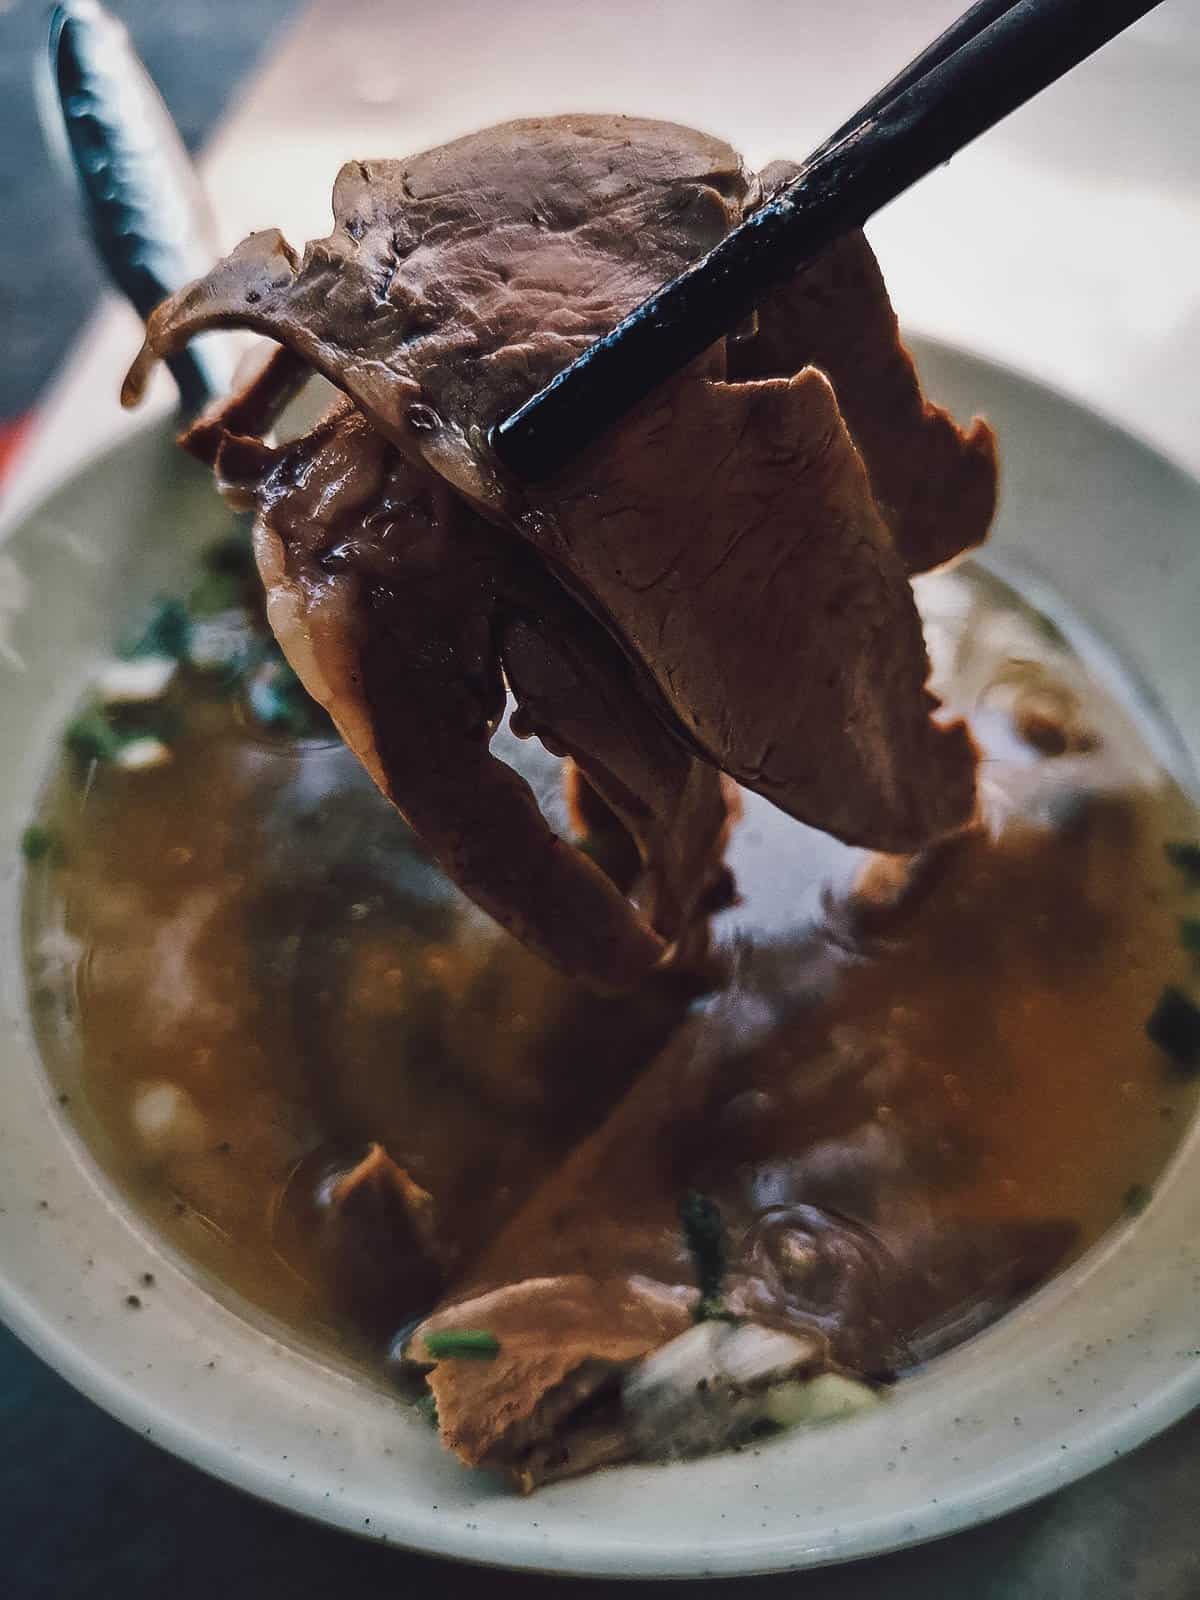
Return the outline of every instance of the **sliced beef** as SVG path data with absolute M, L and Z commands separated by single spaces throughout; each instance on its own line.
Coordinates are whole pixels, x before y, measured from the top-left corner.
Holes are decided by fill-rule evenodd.
M 574 573 L 609 615 L 621 615 L 634 652 L 648 663 L 692 740 L 728 773 L 793 815 L 850 843 L 903 852 L 964 825 L 974 806 L 974 750 L 964 726 L 934 723 L 923 634 L 902 561 L 871 496 L 863 466 L 826 377 L 810 367 L 792 379 L 733 384 L 687 377 L 643 405 L 584 464 L 543 487 L 540 543 L 557 565 Z
M 1068 886 L 1078 878 L 1055 835 L 1015 830 L 998 842 L 978 834 L 959 848 L 952 870 L 891 912 L 889 963 L 828 962 L 828 933 L 792 948 L 782 962 L 752 951 L 738 983 L 683 1026 L 591 1137 L 581 1142 L 450 1286 L 431 1326 L 481 1327 L 514 1334 L 513 1366 L 439 1362 L 432 1373 L 445 1438 L 466 1457 L 519 1472 L 528 1469 L 532 1439 L 546 1450 L 600 1424 L 590 1397 L 568 1418 L 557 1409 L 574 1368 L 613 1363 L 614 1305 L 671 1305 L 690 1313 L 699 1300 L 698 1273 L 680 1223 L 681 1200 L 691 1190 L 710 1198 L 720 1211 L 725 1262 L 721 1307 L 750 1323 L 816 1341 L 825 1365 L 882 1379 L 911 1368 L 991 1323 L 1062 1264 L 1077 1246 L 1080 1228 L 1068 1218 L 1032 1213 L 1024 1194 L 978 1201 L 972 1147 L 962 1145 L 960 1114 L 944 1091 L 944 1074 L 961 1064 L 955 1031 L 946 1031 L 947 991 L 961 986 L 952 951 L 966 949 L 980 969 L 971 1002 L 981 1038 L 989 1040 L 1026 980 L 1028 927 L 1042 919 L 1047 946 L 1060 941 L 1077 914 Z M 1017 896 L 1003 908 L 1023 938 L 980 955 L 971 930 L 985 925 L 1003 885 Z M 928 1019 L 928 1040 L 917 1050 L 898 1040 L 898 1010 Z M 1076 1005 L 1065 983 L 1060 1003 L 1064 1020 Z M 560 1339 L 557 1318 L 570 1314 L 571 1338 Z M 489 1432 L 502 1402 L 505 1427 Z M 549 1413 L 539 1410 L 552 1390 L 557 1398 Z M 608 1425 L 596 1436 L 615 1449 Z
M 135 397 L 149 363 L 206 327 L 243 325 L 270 334 L 340 387 L 409 461 L 428 466 L 493 520 L 514 528 L 609 631 L 699 755 L 792 813 L 842 837 L 898 852 L 965 825 L 974 813 L 974 753 L 963 728 L 932 723 L 925 654 L 906 576 L 982 539 L 994 504 L 994 457 L 985 427 L 965 437 L 922 397 L 869 247 L 855 236 L 763 308 L 755 335 L 726 356 L 724 340 L 550 484 L 531 491 L 504 480 L 486 446 L 487 428 L 756 205 L 762 190 L 728 146 L 686 129 L 634 119 L 573 117 L 506 124 L 403 162 L 350 163 L 337 180 L 334 231 L 297 256 L 277 232 L 253 235 L 211 273 L 156 311 L 126 393 Z
M 294 1171 L 274 1216 L 273 1245 L 302 1275 L 315 1259 L 338 1309 L 377 1337 L 390 1338 L 397 1326 L 424 1312 L 436 1301 L 455 1258 L 440 1239 L 432 1197 L 375 1142 L 357 1159 L 334 1165 L 323 1162 L 315 1171 L 313 1158 L 305 1158 Z
M 471 1465 L 492 1465 L 520 1477 L 531 1454 L 547 1445 L 561 1447 L 573 1413 L 635 1361 L 684 1331 L 691 1321 L 686 1295 L 666 1294 L 655 1286 L 631 1284 L 621 1276 L 603 1282 L 582 1273 L 523 1281 L 459 1299 L 424 1322 L 407 1346 L 410 1360 L 430 1365 L 429 1384 L 436 1401 L 442 1439 Z M 494 1335 L 500 1348 L 493 1359 L 453 1356 L 434 1360 L 425 1343 L 427 1335 L 452 1330 L 484 1330 Z
M 985 540 L 996 510 L 997 463 L 995 434 L 978 418 L 964 435 L 946 412 L 925 398 L 911 357 L 903 343 L 877 260 L 863 234 L 855 232 L 836 243 L 812 266 L 769 295 L 758 307 L 755 336 L 729 344 L 729 378 L 742 382 L 789 376 L 810 364 L 825 372 L 834 387 L 841 413 L 866 465 L 874 498 L 909 574 L 921 573 L 942 564 Z
M 274 229 L 252 234 L 229 258 L 156 312 L 141 368 L 153 360 L 164 340 L 186 339 L 205 326 L 243 326 L 276 338 L 353 397 L 372 422 L 414 458 L 423 458 L 473 499 L 487 501 L 497 493 L 480 432 L 545 382 L 657 286 L 718 241 L 759 191 L 728 144 L 674 124 L 624 117 L 572 116 L 510 122 L 404 160 L 351 161 L 340 170 L 333 194 L 335 230 L 297 255 Z
M 430 471 L 408 461 L 344 401 L 311 432 L 279 448 L 225 429 L 217 413 L 201 420 L 189 436 L 192 449 L 211 459 L 228 493 L 257 510 L 256 547 L 272 627 L 308 691 L 330 711 L 348 744 L 457 883 L 499 922 L 566 971 L 607 987 L 629 987 L 667 957 L 698 970 L 705 948 L 706 913 L 729 888 L 722 857 L 733 804 L 714 768 L 695 759 L 648 708 L 620 651 L 512 536 L 490 526 Z M 574 760 L 633 844 L 639 867 L 634 883 L 617 887 L 588 857 L 551 832 L 525 782 L 487 748 L 506 705 L 502 668 L 516 697 L 520 727 Z M 269 368 L 227 410 L 241 423 L 264 429 L 284 387 Z

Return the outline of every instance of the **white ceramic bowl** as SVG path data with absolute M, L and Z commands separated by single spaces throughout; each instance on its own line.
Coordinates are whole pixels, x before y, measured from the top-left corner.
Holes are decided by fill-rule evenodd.
M 167 429 L 153 428 L 75 476 L 9 536 L 0 557 L 15 561 L 29 588 L 26 610 L 0 623 L 0 843 L 7 866 L 0 890 L 0 1314 L 29 1345 L 80 1389 L 140 1432 L 219 1477 L 283 1506 L 369 1536 L 459 1558 L 553 1572 L 667 1577 L 786 1570 L 862 1556 L 946 1534 L 1038 1497 L 1124 1453 L 1200 1401 L 1200 1147 L 1193 1129 L 1147 1210 L 995 1327 L 900 1386 L 892 1403 L 848 1422 L 685 1466 L 617 1469 L 522 1500 L 457 1467 L 421 1422 L 382 1388 L 290 1344 L 162 1249 L 107 1181 L 55 1102 L 31 1039 L 19 954 L 20 876 L 15 845 L 65 713 L 128 606 L 178 573 L 221 518 L 206 478 L 170 449 Z M 963 415 L 983 409 L 998 426 L 1006 452 L 1005 505 L 990 559 L 999 569 L 1035 574 L 1066 595 L 1120 650 L 1181 737 L 1168 758 L 1186 785 L 1200 741 L 1200 700 L 1194 689 L 1200 486 L 1132 439 L 1042 388 L 973 358 L 924 344 L 919 353 L 932 390 Z M 124 1302 L 148 1269 L 157 1282 L 136 1314 Z M 14 595 L 13 571 L 0 567 L 0 607 Z

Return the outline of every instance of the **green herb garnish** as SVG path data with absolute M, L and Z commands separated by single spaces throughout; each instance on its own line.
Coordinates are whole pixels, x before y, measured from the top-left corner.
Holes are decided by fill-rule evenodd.
M 1124 1212 L 1132 1217 L 1138 1215 L 1145 1210 L 1151 1200 L 1151 1191 L 1145 1184 L 1135 1183 L 1128 1188 L 1124 1194 L 1122 1203 Z
M 1183 948 L 1193 955 L 1200 955 L 1200 918 L 1186 918 L 1180 920 L 1179 927 L 1180 941 Z
M 93 708 L 80 714 L 68 724 L 64 734 L 64 743 L 70 753 L 82 762 L 110 760 L 114 758 L 124 742 L 101 711 Z
M 72 720 L 65 731 L 64 742 L 68 751 L 83 763 L 114 761 L 126 747 L 139 740 L 150 739 L 169 745 L 182 731 L 183 721 L 177 710 L 156 702 L 115 706 L 108 711 L 94 705 Z
M 723 1223 L 719 1208 L 714 1201 L 700 1192 L 692 1190 L 686 1193 L 680 1205 L 680 1219 L 685 1242 L 694 1264 L 700 1295 L 694 1314 L 696 1322 L 724 1317 L 723 1288 L 726 1266 Z
M 316 738 L 329 735 L 332 726 L 325 712 L 309 695 L 292 669 L 282 658 L 251 680 L 247 696 L 250 708 L 257 720 L 265 726 L 294 738 Z
M 1168 861 L 1189 879 L 1193 884 L 1200 885 L 1200 844 L 1186 841 L 1173 841 L 1167 843 L 1164 848 Z
M 203 662 L 201 684 L 209 693 L 219 697 L 227 697 L 243 689 L 247 682 L 264 664 L 274 659 L 273 642 L 256 635 L 250 635 L 238 643 L 222 658 Z
M 61 859 L 61 846 L 54 832 L 43 825 L 35 823 L 27 826 L 22 833 L 20 844 L 23 857 L 30 865 L 45 860 L 52 864 Z
M 1151 1041 L 1170 1057 L 1177 1071 L 1189 1076 L 1200 1069 L 1200 1011 L 1187 994 L 1176 986 L 1168 985 L 1163 991 L 1146 1025 L 1146 1032 Z
M 436 1399 L 433 1393 L 427 1391 L 418 1397 L 415 1404 L 417 1410 L 432 1429 L 438 1430 L 440 1424 Z
M 496 1336 L 489 1331 L 476 1329 L 446 1329 L 425 1334 L 423 1342 L 428 1355 L 433 1361 L 449 1358 L 492 1359 L 499 1353 L 500 1344 Z
M 118 652 L 125 659 L 135 659 L 147 656 L 165 656 L 178 661 L 187 661 L 189 653 L 191 625 L 187 609 L 179 598 L 164 598 L 157 601 L 142 631 Z

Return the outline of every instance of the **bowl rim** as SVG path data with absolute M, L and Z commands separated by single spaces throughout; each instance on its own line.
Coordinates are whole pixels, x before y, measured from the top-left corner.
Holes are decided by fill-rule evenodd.
M 1048 1442 L 1040 1452 L 946 1507 L 936 1502 L 862 1522 L 854 1535 L 822 1549 L 783 1540 L 726 1541 L 722 1547 L 654 1566 L 635 1565 L 614 1553 L 610 1540 L 590 1545 L 582 1540 L 559 1562 L 549 1562 L 539 1539 L 512 1539 L 505 1550 L 489 1555 L 464 1543 L 457 1526 L 435 1517 L 397 1518 L 402 1534 L 372 1533 L 355 1511 L 331 1508 L 327 1496 L 316 1486 L 279 1495 L 279 1478 L 243 1450 L 231 1450 L 203 1429 L 169 1416 L 144 1397 L 135 1381 L 94 1360 L 28 1297 L 0 1278 L 0 1319 L 36 1356 L 109 1415 L 183 1461 L 258 1500 L 320 1524 L 331 1525 L 360 1538 L 479 1567 L 564 1577 L 680 1580 L 763 1576 L 846 1563 L 931 1543 L 1025 1507 L 1125 1456 L 1200 1405 L 1200 1361 L 1157 1390 L 1152 1400 L 1132 1412 L 1117 1413 L 1068 1450 Z M 1123 1229 L 1116 1230 L 1009 1316 L 1024 1313 L 1066 1282 L 1074 1284 L 1090 1276 L 1100 1257 L 1118 1248 Z M 98 1167 L 87 1174 L 105 1204 L 112 1205 L 118 1192 Z M 1200 1116 L 1174 1156 L 1164 1182 L 1200 1139 Z M 608 1469 L 657 1476 L 692 1464 L 660 1463 L 644 1467 Z M 937 1380 L 936 1370 L 905 1380 L 908 1391 Z

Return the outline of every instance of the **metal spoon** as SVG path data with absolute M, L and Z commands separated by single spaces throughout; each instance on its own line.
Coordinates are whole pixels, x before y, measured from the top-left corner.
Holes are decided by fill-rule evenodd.
M 61 0 L 51 11 L 47 49 L 39 64 L 36 85 L 41 122 L 52 153 L 78 189 L 90 235 L 109 277 L 144 319 L 161 300 L 207 270 L 219 253 L 214 223 L 197 174 L 178 129 L 123 26 L 95 0 Z M 184 410 L 192 413 L 229 388 L 232 371 L 221 334 L 168 359 Z

